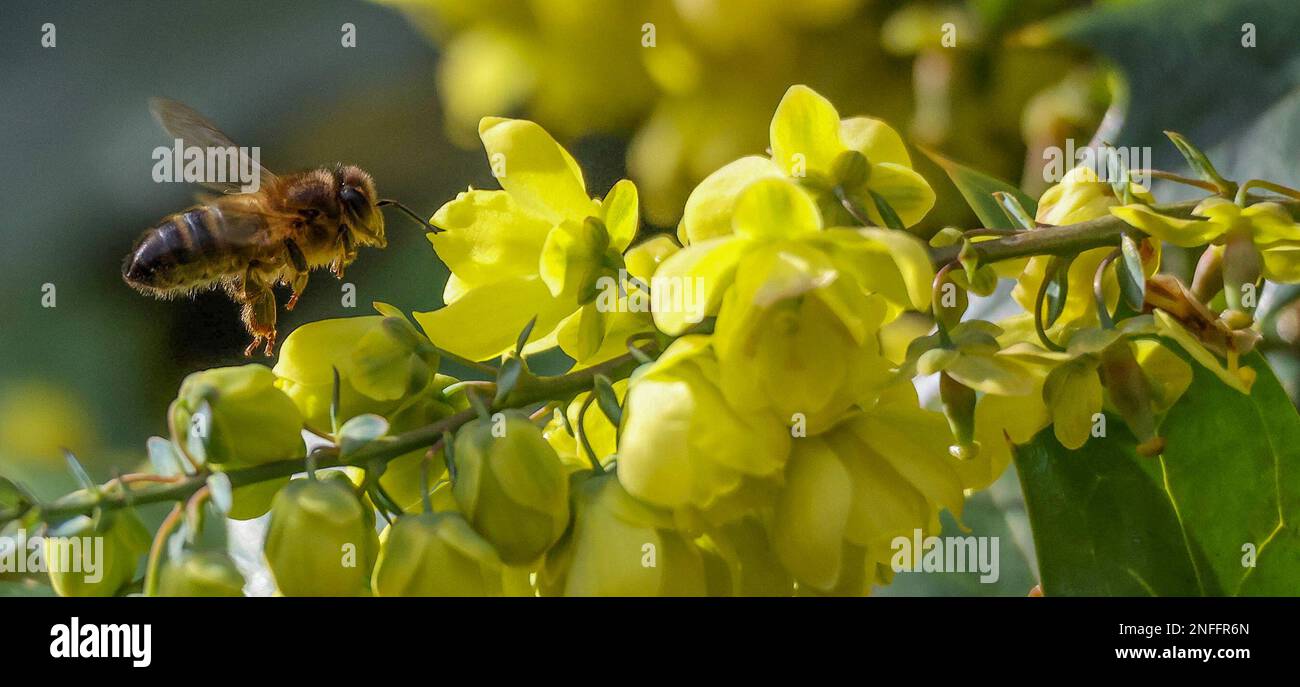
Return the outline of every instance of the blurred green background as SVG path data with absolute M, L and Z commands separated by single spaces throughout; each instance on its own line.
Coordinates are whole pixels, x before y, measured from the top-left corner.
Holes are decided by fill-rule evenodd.
M 966 2 L 711 0 L 395 0 L 379 3 L 327 0 L 293 3 L 139 0 L 130 3 L 6 2 L 0 22 L 0 148 L 7 176 L 0 226 L 0 471 L 48 499 L 72 488 L 59 449 L 72 449 L 99 479 L 144 463 L 144 439 L 165 432 L 164 411 L 186 373 L 241 361 L 246 339 L 234 305 L 217 292 L 167 303 L 139 295 L 122 283 L 119 263 L 137 236 L 161 217 L 190 205 L 196 188 L 151 181 L 153 147 L 169 143 L 146 109 L 152 95 L 182 100 L 209 116 L 241 145 L 261 147 L 265 166 L 284 171 L 348 161 L 371 171 L 382 193 L 427 214 L 468 186 L 494 186 L 471 126 L 481 113 L 531 116 L 556 133 L 578 158 L 593 196 L 602 194 L 620 177 L 631 176 L 641 188 L 648 230 L 671 230 L 684 195 L 704 174 L 739 155 L 763 152 L 770 113 L 790 83 L 805 82 L 832 98 L 843 114 L 883 116 L 914 141 L 1041 193 L 1041 150 L 1073 137 L 1080 146 L 1097 135 L 1117 145 L 1151 146 L 1156 166 L 1178 171 L 1180 160 L 1159 132 L 1178 129 L 1211 152 L 1226 174 L 1261 176 L 1292 186 L 1300 184 L 1300 4 L 1292 0 L 1085 2 L 1066 0 L 974 0 Z M 308 320 L 368 313 L 372 299 L 423 311 L 439 306 L 446 272 L 415 225 L 393 216 L 387 251 L 365 251 L 345 276 L 357 289 L 357 308 L 343 308 L 339 281 L 318 273 L 296 311 L 280 314 L 281 337 Z M 902 575 L 886 594 L 1024 594 L 1034 582 L 1032 546 L 1014 473 L 972 499 L 963 523 L 976 534 L 1002 536 L 1002 577 L 996 585 L 978 585 L 972 576 Z M 942 173 L 916 153 L 918 167 L 941 197 L 922 231 L 975 221 Z M 1290 341 L 1272 336 L 1275 365 L 1293 390 L 1297 373 Z M 945 23 L 957 27 L 956 47 L 938 44 Z M 57 46 L 41 47 L 42 24 L 55 25 Z M 356 48 L 340 45 L 345 22 L 356 26 Z M 655 24 L 659 46 L 642 45 L 645 21 Z M 55 287 L 56 307 L 42 307 L 47 283 Z M 1246 22 L 1255 27 L 1253 48 L 1241 45 Z M 1186 273 L 1191 261 L 1173 256 L 1170 268 Z M 1292 299 L 1290 293 L 1273 295 L 1274 309 Z M 1156 186 L 1165 199 L 1186 191 Z

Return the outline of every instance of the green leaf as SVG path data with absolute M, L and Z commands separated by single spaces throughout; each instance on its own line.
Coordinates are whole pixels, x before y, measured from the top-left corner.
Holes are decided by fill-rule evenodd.
M 1073 259 L 1054 256 L 1048 269 L 1046 292 L 1047 311 L 1044 321 L 1045 327 L 1051 327 L 1059 318 L 1066 306 L 1069 288 L 1069 270 Z
M 516 355 L 508 357 L 503 363 L 497 376 L 494 403 L 501 404 L 515 388 L 523 372 L 523 366 L 522 359 Z
M 210 491 L 211 502 L 222 515 L 229 513 L 233 503 L 233 488 L 229 476 L 222 471 L 211 475 L 206 479 L 206 484 Z
M 1203 151 L 1202 151 L 1179 133 L 1171 131 L 1163 132 L 1173 143 L 1188 165 L 1202 180 L 1210 182 L 1216 185 L 1221 193 L 1228 194 L 1235 193 L 1236 185 L 1222 177 Z
M 1030 214 L 1036 213 L 1037 205 L 1035 200 L 1010 183 L 971 168 L 951 160 L 935 152 L 922 148 L 926 155 L 944 170 L 982 223 L 988 228 L 999 229 L 1017 229 L 1022 228 L 1009 219 L 998 200 L 992 195 L 996 192 L 1000 192 L 1016 199 L 1023 208 Z
M 515 348 L 515 352 L 517 356 L 522 355 L 522 352 L 532 334 L 538 319 L 535 314 L 528 322 L 517 337 Z
M 884 197 L 874 191 L 868 191 L 878 212 L 885 224 L 887 228 L 901 231 L 906 230 L 906 227 L 896 212 Z
M 602 375 L 596 375 L 594 379 L 593 391 L 596 396 L 596 402 L 614 427 L 621 426 L 622 409 L 619 404 L 616 393 L 609 378 Z
M 341 456 L 347 456 L 352 454 L 362 447 L 387 434 L 389 427 L 388 421 L 381 416 L 373 414 L 362 414 L 354 417 L 345 422 L 339 430 L 337 439 Z
M 1138 244 L 1126 233 L 1121 240 L 1121 255 L 1116 264 L 1116 273 L 1121 293 L 1128 305 L 1134 310 L 1141 312 L 1145 299 L 1145 287 L 1146 277 Z
M 147 440 L 147 453 L 151 464 L 155 472 L 159 475 L 166 477 L 180 476 L 188 471 L 189 465 L 180 455 L 172 442 L 162 437 L 154 436 Z
M 1036 222 L 1023 206 L 1016 195 L 998 191 L 992 194 L 1006 216 L 1018 229 L 1031 230 L 1037 227 Z
M 1106 437 L 1093 437 L 1079 451 L 1066 451 L 1048 428 L 1014 452 L 1034 533 L 1044 589 L 1048 595 L 1134 594 L 1139 595 L 1300 595 L 1300 418 L 1264 359 L 1256 353 L 1243 359 L 1259 375 L 1249 396 L 1235 391 L 1195 364 L 1193 384 L 1164 419 L 1161 431 L 1167 442 L 1164 454 L 1153 459 L 1137 456 L 1135 441 L 1119 417 L 1106 416 Z
M 92 493 L 98 493 L 98 485 L 90 477 L 80 462 L 71 451 L 64 449 L 63 451 L 66 463 L 70 471 L 81 487 Z

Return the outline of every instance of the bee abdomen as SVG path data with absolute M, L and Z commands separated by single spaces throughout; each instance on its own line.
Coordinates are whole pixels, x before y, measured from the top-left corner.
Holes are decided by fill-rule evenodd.
M 213 225 L 216 218 L 209 207 L 197 207 L 169 216 L 144 234 L 123 263 L 123 277 L 130 284 L 139 288 L 165 290 L 178 287 L 197 286 L 194 282 L 208 280 L 220 275 L 213 268 L 214 258 L 219 256 L 221 242 Z

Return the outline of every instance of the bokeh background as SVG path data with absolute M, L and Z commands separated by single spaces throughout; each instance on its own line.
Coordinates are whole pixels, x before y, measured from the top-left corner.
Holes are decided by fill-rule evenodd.
M 158 94 L 186 102 L 215 120 L 240 145 L 261 146 L 263 163 L 275 171 L 351 162 L 372 172 L 382 193 L 427 214 L 468 186 L 494 186 L 473 131 L 481 114 L 527 115 L 557 134 L 579 160 L 594 196 L 629 175 L 641 188 L 646 231 L 672 231 L 684 197 L 698 179 L 736 157 L 764 150 L 771 112 L 790 83 L 807 83 L 832 99 L 843 114 L 885 117 L 916 143 L 1041 193 L 1042 151 L 1069 139 L 1151 147 L 1155 166 L 1181 172 L 1181 162 L 1160 131 L 1176 129 L 1209 151 L 1224 173 L 1300 185 L 1300 6 L 1295 0 L 1130 1 L 996 0 L 909 2 L 886 0 L 316 0 L 301 2 L 135 0 L 129 3 L 9 0 L 0 14 L 0 155 L 5 173 L 0 251 L 0 472 L 47 499 L 74 488 L 60 451 L 72 449 L 98 479 L 143 464 L 145 438 L 165 432 L 164 411 L 186 373 L 241 361 L 246 340 L 233 305 L 219 293 L 163 303 L 136 294 L 120 280 L 120 260 L 143 229 L 191 203 L 196 188 L 151 181 L 151 151 L 169 142 L 149 117 L 147 99 Z M 384 300 L 406 310 L 436 308 L 446 274 L 418 227 L 393 215 L 387 251 L 365 251 L 345 279 L 356 287 L 357 308 L 343 308 L 339 282 L 318 273 L 296 311 L 280 315 L 281 336 L 306 321 L 367 313 L 370 300 Z M 1001 578 L 983 586 L 970 575 L 901 575 L 886 594 L 1025 594 L 1036 580 L 1030 537 L 1014 472 L 971 500 L 961 526 L 946 517 L 946 530 L 1001 537 Z M 1300 377 L 1292 345 L 1300 333 L 1291 292 L 1274 292 L 1265 301 L 1269 354 L 1291 389 Z M 941 171 L 914 151 L 919 169 L 936 188 L 940 201 L 920 232 L 976 222 Z M 1167 268 L 1186 274 L 1193 259 L 1173 253 Z M 0 594 L 42 591 L 0 579 Z M 356 47 L 341 45 L 345 22 L 356 26 Z M 40 45 L 45 23 L 55 24 L 56 46 Z M 1185 189 L 1156 186 L 1163 199 L 1187 196 Z M 1001 306 L 996 298 L 977 306 L 992 317 Z M 49 284 L 54 286 L 55 307 L 44 307 Z

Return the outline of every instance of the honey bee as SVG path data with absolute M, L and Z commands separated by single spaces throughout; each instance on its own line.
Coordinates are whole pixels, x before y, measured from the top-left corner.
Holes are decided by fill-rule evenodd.
M 254 191 L 241 193 L 237 182 L 202 182 L 220 194 L 200 199 L 200 204 L 168 216 L 142 234 L 122 264 L 122 275 L 127 284 L 143 293 L 165 299 L 221 287 L 242 308 L 241 319 L 252 340 L 244 352 L 248 357 L 263 343 L 265 355 L 272 355 L 276 340 L 277 303 L 273 287 L 281 283 L 293 289 L 285 308 L 292 311 L 303 293 L 311 270 L 327 266 L 338 279 L 356 258 L 360 247 L 384 248 L 387 243 L 381 206 L 395 206 L 432 231 L 438 231 L 397 201 L 379 199 L 372 176 L 354 165 L 340 165 L 278 176 L 255 163 L 260 182 Z M 150 101 L 151 113 L 166 132 L 187 147 L 241 149 L 198 112 L 179 102 L 157 98 Z

